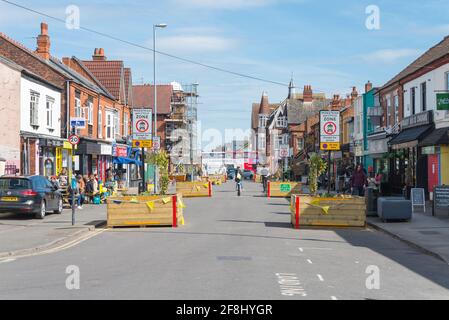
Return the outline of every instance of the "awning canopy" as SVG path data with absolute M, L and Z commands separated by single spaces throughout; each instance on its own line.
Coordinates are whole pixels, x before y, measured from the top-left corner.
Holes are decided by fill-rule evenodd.
M 124 165 L 131 164 L 136 164 L 137 166 L 141 166 L 142 164 L 142 162 L 138 160 L 130 158 L 122 157 L 114 157 L 113 159 L 113 163 L 116 164 L 120 164 Z
M 433 131 L 422 140 L 419 144 L 419 146 L 423 147 L 432 146 L 445 145 L 449 145 L 449 127 L 445 127 L 447 128 L 440 128 Z
M 419 140 L 423 138 L 427 134 L 428 134 L 432 127 L 432 125 L 425 126 L 421 126 L 408 129 L 404 130 L 401 132 L 388 143 L 395 149 L 412 148 L 418 146 Z

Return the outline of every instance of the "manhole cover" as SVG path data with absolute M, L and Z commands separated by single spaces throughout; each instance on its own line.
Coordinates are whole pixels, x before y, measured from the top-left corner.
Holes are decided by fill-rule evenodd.
M 421 234 L 426 235 L 436 235 L 441 234 L 437 231 L 419 231 Z
M 252 257 L 244 256 L 219 256 L 218 255 L 217 260 L 222 261 L 248 261 L 252 260 Z

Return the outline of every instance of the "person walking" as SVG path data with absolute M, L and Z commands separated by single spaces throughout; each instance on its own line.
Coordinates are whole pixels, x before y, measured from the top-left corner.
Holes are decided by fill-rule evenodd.
M 367 177 L 364 170 L 362 165 L 360 163 L 356 168 L 351 177 L 352 196 L 353 195 L 360 196 L 364 196 L 364 188 L 367 184 Z
M 82 205 L 83 206 L 85 199 L 85 197 L 86 185 L 82 176 L 80 175 L 77 176 L 77 181 L 79 192 L 78 200 L 77 205 L 78 203 L 78 209 L 82 210 L 83 209 Z

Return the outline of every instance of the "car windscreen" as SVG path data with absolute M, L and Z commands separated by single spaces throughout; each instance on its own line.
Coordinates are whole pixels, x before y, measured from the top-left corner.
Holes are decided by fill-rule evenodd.
M 16 178 L 0 178 L 0 190 L 4 191 L 7 190 L 18 190 L 31 189 L 31 183 L 28 179 Z

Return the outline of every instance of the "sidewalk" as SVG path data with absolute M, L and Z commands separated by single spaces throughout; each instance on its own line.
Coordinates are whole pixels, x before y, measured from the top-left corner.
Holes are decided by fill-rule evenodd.
M 368 225 L 374 228 L 385 232 L 396 238 L 401 240 L 444 261 L 449 264 L 449 217 L 442 215 L 438 217 L 432 217 L 431 208 L 425 213 L 414 213 L 411 222 L 395 222 L 383 223 L 378 217 L 368 217 L 367 219 Z
M 83 210 L 76 210 L 76 222 L 75 227 L 71 225 L 71 208 L 65 208 L 62 215 L 48 214 L 44 220 L 38 220 L 17 214 L 0 214 L 0 259 L 3 258 L 26 254 L 32 252 L 37 252 L 55 247 L 76 239 L 89 232 L 95 230 L 96 227 L 100 227 L 105 224 L 106 216 L 106 207 L 103 205 L 99 206 L 85 205 Z

